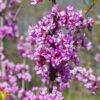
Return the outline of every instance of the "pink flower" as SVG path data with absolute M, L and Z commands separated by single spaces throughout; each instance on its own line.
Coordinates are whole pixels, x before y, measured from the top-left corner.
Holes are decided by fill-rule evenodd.
M 4 39 L 3 38 L 5 35 L 5 28 L 4 27 L 0 27 L 0 39 Z
M 27 72 L 23 74 L 22 77 L 23 79 L 29 82 L 31 81 L 31 77 L 30 73 Z
M 31 4 L 34 5 L 35 5 L 43 1 L 44 0 L 31 0 Z
M 97 53 L 94 59 L 96 60 L 94 61 L 100 62 L 100 53 Z
M 6 5 L 3 0 L 0 0 L 0 11 L 1 13 L 3 9 L 4 10 L 6 7 Z

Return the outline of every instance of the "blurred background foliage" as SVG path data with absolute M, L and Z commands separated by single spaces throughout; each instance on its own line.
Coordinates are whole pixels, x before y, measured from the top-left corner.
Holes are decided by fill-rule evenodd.
M 96 53 L 100 53 L 100 0 L 57 0 L 57 2 L 60 6 L 62 10 L 64 8 L 69 4 L 73 4 L 75 8 L 75 10 L 82 10 L 85 17 L 90 17 L 94 18 L 95 22 L 93 31 L 92 33 L 88 33 L 87 31 L 87 35 L 89 39 L 92 43 L 93 46 L 91 50 L 89 51 L 83 50 L 82 48 L 81 52 L 80 57 L 82 65 L 82 66 L 87 67 L 92 67 L 95 75 L 100 75 L 100 62 L 96 62 L 94 58 L 96 54 Z M 50 10 L 52 6 L 50 1 L 48 0 L 44 0 L 44 2 L 40 4 L 39 5 L 34 7 L 30 5 L 30 1 L 28 0 L 22 0 L 22 2 L 19 6 L 18 11 L 18 19 L 19 29 L 19 33 L 23 35 L 27 35 L 28 27 L 37 23 L 41 18 L 44 15 Z M 71 88 L 66 90 L 65 89 L 64 95 L 65 99 L 63 100 L 100 100 L 100 93 L 95 95 L 90 94 L 89 91 L 86 90 L 83 85 L 75 81 L 73 82 L 72 80 Z M 17 40 L 13 39 L 13 40 L 6 38 L 4 39 L 5 53 L 8 59 L 13 61 L 16 63 L 21 63 L 23 59 L 18 57 L 18 52 L 16 48 L 17 46 Z M 42 84 L 41 83 L 40 78 L 36 76 L 35 72 L 32 70 L 31 69 L 32 76 L 33 74 L 33 79 L 31 83 L 29 84 L 26 83 L 26 88 L 30 88 L 33 85 L 44 85 Z M 34 66 L 34 63 L 31 61 L 27 60 L 27 64 L 31 65 L 29 66 Z

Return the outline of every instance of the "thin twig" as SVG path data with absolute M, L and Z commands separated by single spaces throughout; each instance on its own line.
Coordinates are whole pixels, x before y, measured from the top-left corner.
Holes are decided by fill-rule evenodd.
M 56 4 L 56 0 L 52 0 L 52 5 Z
M 93 1 L 93 3 L 88 9 L 85 14 L 85 17 L 89 12 L 92 8 L 93 8 L 96 3 L 96 2 Z
M 15 20 L 18 15 L 20 11 L 23 6 L 23 4 L 24 0 L 23 0 L 20 6 L 16 12 L 16 13 L 14 18 Z
M 50 94 L 52 92 L 53 88 L 54 81 L 56 76 L 55 75 L 55 71 L 50 63 L 51 67 L 50 65 L 50 79 L 49 92 Z M 52 6 L 56 4 L 56 0 L 52 0 Z M 56 23 L 56 18 L 54 16 L 53 21 L 54 19 L 54 23 Z M 52 31 L 53 35 L 55 33 L 55 29 L 53 29 Z
M 25 82 L 22 78 L 22 88 L 25 89 Z M 26 58 L 24 58 L 23 61 L 23 67 L 25 67 L 26 63 Z M 22 73 L 24 74 L 24 70 Z
M 5 67 L 4 66 L 1 66 L 2 74 L 4 74 L 5 75 Z M 0 17 L 0 24 L 1 26 L 0 27 L 2 27 L 3 26 L 3 18 L 2 17 Z M 3 47 L 4 45 L 3 45 L 3 40 L 2 39 L 0 39 L 0 47 Z M 0 61 L 0 64 L 1 64 L 1 61 Z M 0 59 L 1 60 L 1 59 Z

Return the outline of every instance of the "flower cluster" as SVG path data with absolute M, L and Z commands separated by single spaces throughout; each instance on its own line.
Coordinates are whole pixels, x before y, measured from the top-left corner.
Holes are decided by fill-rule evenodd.
M 17 47 L 20 52 L 19 51 L 19 56 L 33 60 L 34 52 L 34 45 L 33 47 L 34 43 L 35 42 L 33 42 L 31 37 L 27 37 L 21 36 L 19 38 L 19 42 Z
M 15 95 L 15 93 L 18 93 L 20 88 L 23 86 L 20 86 L 22 82 L 22 81 L 29 82 L 31 81 L 30 67 L 26 64 L 18 64 L 18 63 L 16 64 L 6 59 L 3 53 L 4 50 L 3 45 L 3 43 L 0 48 L 0 91 L 2 91 L 7 94 L 9 94 L 13 95 L 11 94 Z
M 20 89 L 19 85 L 19 81 L 21 83 L 22 80 L 24 80 L 28 82 L 32 81 L 31 80 L 31 78 L 30 69 L 28 65 L 18 64 L 15 65 L 14 63 L 9 61 L 10 60 L 4 60 L 3 62 L 2 60 L 1 67 L 3 67 L 5 71 L 3 72 L 4 71 L 0 71 L 0 81 L 1 79 L 0 85 L 0 89 L 6 92 L 10 93 L 14 93 L 18 92 L 19 87 Z
M 19 92 L 18 97 L 22 100 L 48 100 L 46 99 L 51 100 L 63 100 L 62 93 L 56 90 L 58 89 L 55 87 L 53 87 L 53 89 L 52 93 L 48 93 L 48 91 L 46 87 L 39 87 L 41 88 L 37 87 L 33 87 L 32 90 L 23 91 L 25 90 L 21 89 Z
M 88 50 L 90 50 L 92 45 L 88 40 L 85 31 L 87 30 L 91 32 L 92 30 L 93 24 L 94 22 L 92 18 L 87 19 L 82 15 L 82 11 L 76 11 L 75 13 L 73 6 L 69 5 L 70 6 L 67 6 L 65 10 L 61 11 L 58 5 L 54 5 L 51 11 L 45 16 L 35 25 L 30 27 L 28 33 L 29 33 L 26 37 L 17 35 L 18 31 L 17 16 L 18 12 L 16 9 L 18 5 L 16 5 L 22 1 L 20 0 L 0 0 L 0 19 L 1 23 L 0 32 L 0 94 L 4 96 L 5 94 L 5 99 L 10 100 L 59 100 L 63 100 L 62 91 L 65 89 L 70 87 L 70 80 L 74 78 L 84 84 L 85 87 L 95 94 L 98 91 L 100 91 L 100 77 L 95 77 L 93 74 L 92 69 L 88 69 L 88 70 L 82 67 L 80 67 L 80 60 L 79 58 L 80 48 L 84 48 Z M 6 36 L 11 36 L 9 37 L 18 36 L 17 41 L 19 42 L 18 45 L 19 54 L 24 60 L 22 64 L 12 62 L 5 58 L 4 51 L 3 41 L 1 40 Z M 49 88 L 45 87 L 34 87 L 30 89 L 24 86 L 26 85 L 26 84 L 31 82 L 33 77 L 32 76 L 30 72 L 30 66 L 26 64 L 26 59 L 30 59 L 34 61 L 35 63 L 35 69 L 36 73 L 42 77 L 42 82 L 46 82 Z M 44 0 L 32 0 L 31 5 L 35 5 L 43 1 Z M 96 54 L 95 60 L 99 62 L 100 60 L 100 54 Z M 52 0 L 52 3 L 55 4 L 57 0 Z
M 84 68 L 80 67 L 75 67 L 71 72 L 75 78 L 76 79 L 84 84 L 85 87 L 91 91 L 93 91 L 91 92 L 95 94 L 97 91 L 100 91 L 100 77 L 95 77 L 93 74 L 93 72 L 91 68 L 88 69 L 88 70 Z
M 18 32 L 17 18 L 17 14 L 16 9 L 15 9 L 17 4 L 21 2 L 20 0 L 0 0 L 0 17 L 1 21 L 0 19 L 1 24 L 0 31 L 0 39 L 4 38 L 6 35 L 12 37 L 16 35 L 14 34 Z
M 74 12 L 73 10 L 73 6 L 68 6 L 65 10 L 61 11 L 58 6 L 59 5 L 54 5 L 50 13 L 49 13 L 40 20 L 37 25 L 29 27 L 29 36 L 27 37 L 31 38 L 32 43 L 34 43 L 34 49 L 32 49 L 34 51 L 34 55 L 30 53 L 30 54 L 27 55 L 31 55 L 30 58 L 30 60 L 32 56 L 35 63 L 35 67 L 36 73 L 42 76 L 42 81 L 45 82 L 49 83 L 53 82 L 57 84 L 60 90 L 64 90 L 66 87 L 69 88 L 69 82 L 73 75 L 72 76 L 71 70 L 76 66 L 80 66 L 80 62 L 78 54 L 79 54 L 80 47 L 83 47 L 89 50 L 91 48 L 91 44 L 88 40 L 85 33 L 85 29 L 87 29 L 90 31 L 92 31 L 93 23 L 94 22 L 92 18 L 86 19 L 83 16 L 81 11 L 78 11 Z M 30 48 L 29 50 L 28 54 L 30 52 Z M 21 48 L 22 47 L 23 49 L 23 46 L 19 47 Z M 23 55 L 22 51 L 20 50 L 22 54 Z M 31 46 L 29 47 L 31 48 Z

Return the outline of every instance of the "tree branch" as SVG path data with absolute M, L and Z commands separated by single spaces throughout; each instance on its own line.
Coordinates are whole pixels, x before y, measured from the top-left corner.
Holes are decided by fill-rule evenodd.
M 85 14 L 85 17 L 89 12 L 92 8 L 93 8 L 96 3 L 96 2 L 93 1 L 93 3 L 88 9 Z
M 56 4 L 56 0 L 52 0 L 52 5 Z

